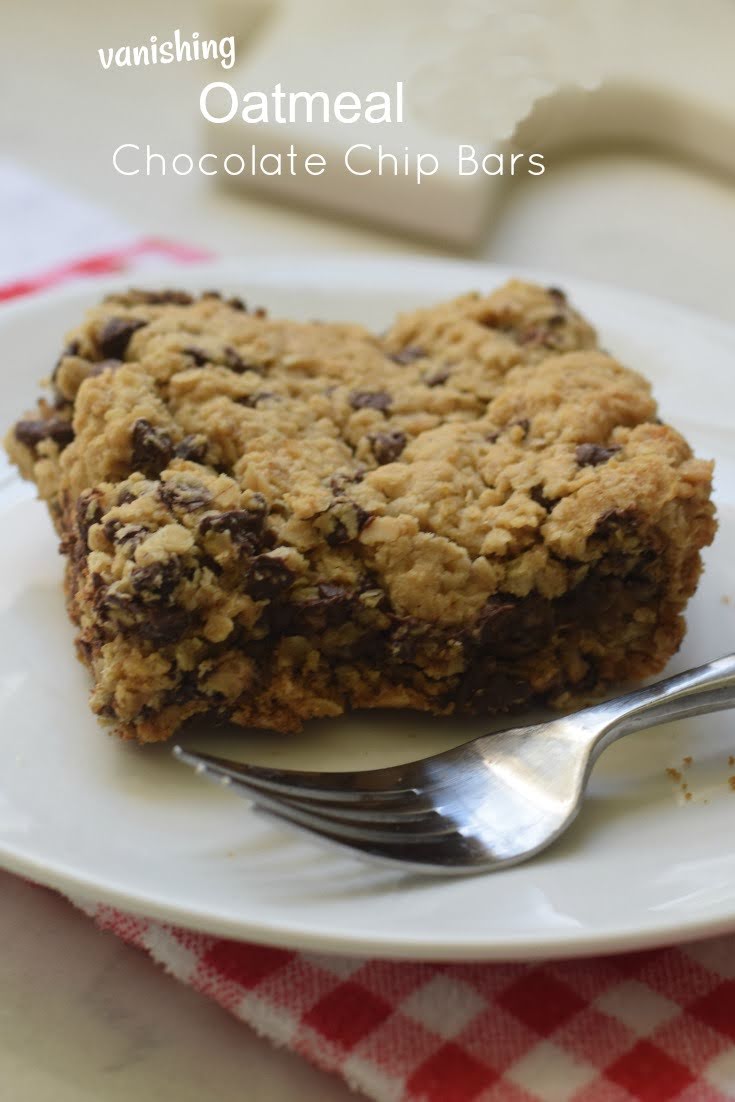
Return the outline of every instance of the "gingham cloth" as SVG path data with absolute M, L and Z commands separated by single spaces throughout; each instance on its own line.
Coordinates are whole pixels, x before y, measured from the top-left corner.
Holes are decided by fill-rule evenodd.
M 735 936 L 680 947 L 580 961 L 525 964 L 434 964 L 331 957 L 209 937 L 111 908 L 72 900 L 103 928 L 144 951 L 173 976 L 211 998 L 263 1036 L 298 1053 L 378 1102 L 663 1102 L 714 1102 L 735 1097 Z M 155 239 L 135 240 L 112 219 L 50 189 L 8 166 L 0 166 L 0 303 L 78 276 L 127 270 L 161 257 L 183 261 L 199 259 L 202 253 Z M 26 268 L 19 276 L 6 280 L 12 221 Z M 86 244 L 84 257 L 66 260 L 53 227 L 61 227 L 67 237 Z M 29 256 L 39 261 L 46 241 L 50 246 L 45 261 L 29 268 Z

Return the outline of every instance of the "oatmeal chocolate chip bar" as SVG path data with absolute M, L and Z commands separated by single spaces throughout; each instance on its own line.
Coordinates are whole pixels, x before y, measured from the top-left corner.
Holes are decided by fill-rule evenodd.
M 658 672 L 683 638 L 683 610 L 701 572 L 700 549 L 714 538 L 710 464 L 694 458 L 679 433 L 659 421 L 648 383 L 599 349 L 594 331 L 558 291 L 513 281 L 488 296 L 476 294 L 401 316 L 381 338 L 356 325 L 277 321 L 219 294 L 135 291 L 110 296 L 73 332 L 53 372 L 50 396 L 9 432 L 9 454 L 47 503 L 66 557 L 66 594 L 80 656 L 93 675 L 92 709 L 123 736 L 145 742 L 166 739 L 188 718 L 200 714 L 279 731 L 296 731 L 306 720 L 366 707 L 423 709 L 438 714 L 490 714 L 542 702 L 567 706 L 593 691 Z

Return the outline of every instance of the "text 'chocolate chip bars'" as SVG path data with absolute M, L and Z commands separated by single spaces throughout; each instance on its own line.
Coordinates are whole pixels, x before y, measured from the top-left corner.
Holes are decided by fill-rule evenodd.
M 700 576 L 700 550 L 714 535 L 710 464 L 694 458 L 680 434 L 659 422 L 647 382 L 598 349 L 594 332 L 559 292 L 513 281 L 485 298 L 476 294 L 400 317 L 381 339 L 358 326 L 271 320 L 219 295 L 137 291 L 110 296 L 72 333 L 51 379 L 53 394 L 9 433 L 8 450 L 24 475 L 36 483 L 62 538 L 69 612 L 78 628 L 78 652 L 93 676 L 92 708 L 124 737 L 148 741 L 168 738 L 186 718 L 199 714 L 282 731 L 296 730 L 307 720 L 365 707 L 414 708 L 439 713 L 489 714 L 537 702 L 566 705 L 600 687 L 656 673 L 676 649 L 684 631 L 682 611 Z

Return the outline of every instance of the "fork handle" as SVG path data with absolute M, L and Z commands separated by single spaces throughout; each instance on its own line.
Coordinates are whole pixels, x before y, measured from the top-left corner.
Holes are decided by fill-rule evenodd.
M 582 713 L 599 733 L 593 744 L 592 752 L 594 759 L 614 741 L 633 732 L 670 721 L 727 709 L 735 706 L 735 654 L 731 654 L 586 710 Z

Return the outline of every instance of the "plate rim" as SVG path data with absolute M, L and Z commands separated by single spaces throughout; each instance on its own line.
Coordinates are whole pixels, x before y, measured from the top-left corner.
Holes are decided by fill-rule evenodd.
M 4 318 L 34 312 L 45 305 L 95 292 L 102 294 L 151 282 L 177 282 L 206 285 L 208 278 L 222 278 L 218 273 L 230 271 L 232 280 L 241 281 L 243 272 L 251 270 L 253 279 L 274 278 L 298 271 L 312 284 L 316 284 L 320 272 L 344 269 L 364 271 L 373 268 L 382 272 L 388 267 L 420 276 L 437 268 L 451 270 L 457 275 L 467 273 L 468 279 L 485 277 L 497 281 L 515 278 L 550 285 L 562 283 L 571 289 L 571 296 L 575 297 L 580 293 L 603 294 L 622 303 L 664 313 L 679 320 L 683 315 L 696 324 L 706 326 L 723 339 L 735 342 L 735 322 L 647 291 L 631 290 L 612 283 L 558 269 L 553 271 L 543 267 L 449 256 L 402 253 L 396 255 L 367 252 L 318 251 L 312 254 L 297 251 L 279 250 L 265 254 L 233 255 L 181 263 L 156 262 L 126 271 L 102 275 L 74 274 L 65 282 L 5 300 L 0 300 L 0 326 Z
M 116 907 L 130 915 L 159 921 L 197 933 L 301 952 L 322 953 L 343 957 L 368 957 L 387 960 L 411 960 L 433 962 L 487 962 L 579 959 L 652 949 L 735 932 L 735 910 L 706 918 L 621 929 L 600 931 L 580 936 L 562 932 L 547 941 L 531 936 L 496 938 L 491 941 L 467 940 L 461 943 L 436 940 L 397 941 L 388 935 L 350 936 L 326 932 L 317 932 L 272 924 L 267 928 L 261 923 L 215 915 L 195 907 L 185 913 L 177 906 L 95 881 L 72 872 L 64 872 L 59 864 L 51 869 L 36 860 L 12 857 L 6 861 L 4 851 L 0 849 L 3 870 L 30 879 L 38 885 L 61 891 L 75 906 L 98 905 Z M 484 874 L 496 877 L 498 871 Z

